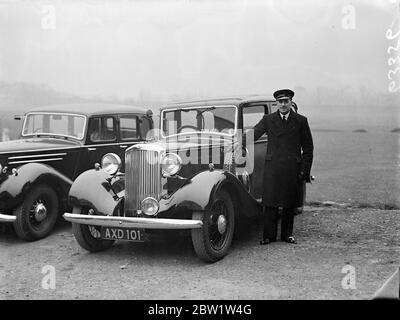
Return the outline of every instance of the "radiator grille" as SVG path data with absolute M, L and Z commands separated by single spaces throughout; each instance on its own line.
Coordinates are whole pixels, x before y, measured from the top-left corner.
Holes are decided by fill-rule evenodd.
M 139 210 L 140 208 L 141 201 L 147 197 L 153 197 L 158 200 L 161 194 L 161 173 L 159 159 L 160 154 L 158 151 L 150 150 L 145 150 L 137 148 L 132 149 L 127 151 L 125 157 L 126 188 L 125 193 L 125 216 L 131 216 L 135 215 L 135 210 Z

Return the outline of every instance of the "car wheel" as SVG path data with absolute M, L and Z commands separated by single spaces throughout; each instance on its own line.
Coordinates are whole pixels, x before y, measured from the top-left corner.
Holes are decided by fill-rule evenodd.
M 225 190 L 221 190 L 217 194 L 209 210 L 202 212 L 193 212 L 192 217 L 193 220 L 203 220 L 203 227 L 198 229 L 192 229 L 192 241 L 195 251 L 199 258 L 207 262 L 214 262 L 223 258 L 227 253 L 230 247 L 232 241 L 235 225 L 235 218 L 233 202 L 229 194 Z
M 91 252 L 97 252 L 105 250 L 109 248 L 114 244 L 115 240 L 107 240 L 101 239 L 100 231 L 101 227 L 97 226 L 92 226 L 84 224 L 72 223 L 72 231 L 79 245 L 83 248 Z M 75 207 L 73 209 L 73 213 L 78 214 L 87 214 L 89 208 Z
M 17 235 L 22 239 L 29 241 L 34 241 L 46 237 L 52 230 L 57 220 L 59 203 L 58 202 L 58 197 L 55 191 L 47 185 L 39 185 L 34 187 L 27 195 L 21 205 L 14 210 L 14 214 L 16 217 L 14 224 L 14 228 Z

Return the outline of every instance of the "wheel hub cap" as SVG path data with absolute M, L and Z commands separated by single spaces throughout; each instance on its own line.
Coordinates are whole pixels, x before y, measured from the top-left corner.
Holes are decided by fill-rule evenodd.
M 217 222 L 217 227 L 220 234 L 221 234 L 225 233 L 227 226 L 227 221 L 225 216 L 223 215 L 219 215 Z
M 47 211 L 46 206 L 42 203 L 38 203 L 35 207 L 34 211 L 34 215 L 35 219 L 39 222 L 43 221 L 46 217 L 47 215 Z

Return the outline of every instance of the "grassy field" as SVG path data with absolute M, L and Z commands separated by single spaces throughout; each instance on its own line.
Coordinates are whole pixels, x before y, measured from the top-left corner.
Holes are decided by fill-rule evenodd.
M 313 135 L 315 148 L 312 174 L 316 176 L 316 181 L 311 185 L 307 184 L 307 202 L 333 201 L 343 203 L 352 203 L 362 205 L 375 206 L 381 208 L 400 207 L 400 157 L 399 148 L 400 134 L 381 130 L 368 130 L 364 133 L 354 132 L 350 130 L 337 131 L 321 130 L 314 130 Z

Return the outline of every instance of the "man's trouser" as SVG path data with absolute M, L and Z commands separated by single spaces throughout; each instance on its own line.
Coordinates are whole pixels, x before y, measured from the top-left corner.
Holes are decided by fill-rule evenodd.
M 268 239 L 274 241 L 277 237 L 278 216 L 279 208 L 277 207 L 264 207 L 264 226 L 263 239 Z M 294 208 L 282 208 L 281 235 L 281 240 L 287 240 L 287 238 L 293 235 Z

